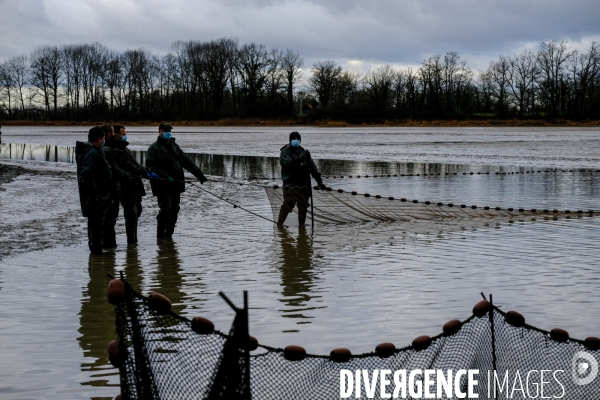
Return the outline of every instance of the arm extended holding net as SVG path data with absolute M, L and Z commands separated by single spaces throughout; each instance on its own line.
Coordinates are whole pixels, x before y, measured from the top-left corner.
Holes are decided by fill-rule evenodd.
M 314 161 L 311 156 L 310 152 L 306 149 L 305 153 L 308 159 L 309 173 L 315 180 L 317 183 L 319 189 L 325 191 L 326 187 L 323 182 L 322 179 L 321 175 Z

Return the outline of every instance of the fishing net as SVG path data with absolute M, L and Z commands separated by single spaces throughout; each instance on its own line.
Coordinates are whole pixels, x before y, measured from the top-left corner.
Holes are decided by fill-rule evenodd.
M 443 333 L 433 338 L 422 336 L 414 340 L 412 345 L 399 349 L 388 343 L 379 345 L 374 352 L 354 355 L 344 349 L 336 349 L 329 355 L 309 355 L 295 345 L 282 349 L 259 345 L 248 333 L 247 305 L 242 309 L 235 309 L 236 315 L 231 331 L 227 334 L 214 330 L 210 321 L 198 317 L 190 320 L 173 313 L 167 299 L 155 293 L 145 297 L 136 292 L 125 282 L 120 296 L 111 296 L 111 285 L 120 280 L 114 279 L 109 286 L 109 299 L 116 305 L 117 346 L 109 346 L 111 361 L 120 368 L 122 397 L 126 399 L 334 399 L 340 398 L 341 370 L 395 371 L 432 370 L 479 370 L 477 390 L 480 398 L 527 398 L 526 394 L 540 398 L 540 384 L 543 380 L 544 395 L 580 400 L 595 399 L 600 391 L 600 378 L 583 385 L 581 381 L 594 373 L 592 364 L 588 375 L 574 376 L 575 361 L 591 361 L 585 357 L 600 359 L 599 339 L 589 338 L 584 341 L 569 339 L 567 332 L 560 330 L 546 331 L 527 325 L 521 315 L 511 311 L 506 313 L 483 299 L 473 310 L 474 315 L 462 322 L 454 320 L 444 325 Z M 456 386 L 463 392 L 467 392 L 467 376 L 462 376 Z M 396 390 L 394 379 L 385 391 L 391 394 Z M 382 398 L 378 386 L 372 398 Z M 434 374 L 432 387 L 434 393 L 438 381 Z M 550 371 L 541 377 L 541 370 Z
M 508 220 L 519 219 L 552 218 L 588 215 L 594 215 L 594 210 L 569 210 L 509 208 L 504 208 L 496 206 L 483 206 L 426 201 L 371 195 L 367 193 L 361 194 L 354 191 L 348 192 L 341 190 L 318 190 L 305 187 L 280 187 L 276 185 L 265 189 L 270 202 L 274 221 L 278 220 L 281 207 L 284 202 L 307 205 L 312 194 L 312 208 L 308 205 L 307 219 L 309 223 L 312 217 L 315 223 L 332 224 L 375 222 L 404 222 L 427 221 L 431 223 L 438 223 L 448 221 L 481 221 L 502 218 Z M 286 220 L 285 225 L 293 225 L 297 223 L 298 218 L 289 215 Z M 293 213 L 298 214 L 298 207 L 294 207 Z

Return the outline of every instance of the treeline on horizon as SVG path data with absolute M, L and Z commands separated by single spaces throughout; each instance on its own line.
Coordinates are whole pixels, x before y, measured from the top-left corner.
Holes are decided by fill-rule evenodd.
M 114 51 L 99 43 L 36 47 L 30 54 L 11 57 L 0 64 L 0 119 L 9 120 L 170 120 L 217 120 L 223 118 L 297 118 L 300 113 L 305 120 L 340 119 L 351 122 L 374 122 L 392 119 L 545 118 L 596 119 L 600 117 L 600 48 L 595 41 L 585 53 L 570 48 L 567 42 L 542 42 L 537 50 L 528 50 L 491 61 L 487 70 L 475 74 L 456 52 L 437 54 L 422 62 L 421 67 L 396 69 L 386 65 L 365 73 L 345 70 L 333 60 L 320 61 L 305 69 L 303 58 L 293 50 L 268 49 L 263 45 L 254 43 L 240 44 L 237 39 L 223 38 L 211 41 L 176 41 L 167 55 L 156 55 L 145 49 Z

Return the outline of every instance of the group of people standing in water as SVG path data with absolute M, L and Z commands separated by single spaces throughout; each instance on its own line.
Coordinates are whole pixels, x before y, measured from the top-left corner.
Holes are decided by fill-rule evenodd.
M 149 179 L 152 193 L 157 199 L 159 208 L 156 237 L 160 239 L 172 239 L 180 208 L 181 193 L 185 191 L 184 169 L 196 177 L 203 185 L 207 180 L 202 171 L 192 162 L 175 141 L 170 123 L 163 122 L 159 125 L 157 140 L 147 149 L 145 166 L 140 165 L 128 148 L 127 134 L 125 126 L 105 124 L 91 128 L 88 133 L 88 142 L 76 142 L 77 175 L 82 215 L 87 218 L 88 244 L 91 254 L 102 254 L 103 249 L 117 247 L 115 227 L 121 206 L 123 210 L 128 245 L 137 245 L 138 220 L 142 212 L 142 197 L 146 195 L 142 179 Z M 301 147 L 299 132 L 291 132 L 288 144 L 281 148 L 280 158 L 284 197 L 277 223 L 281 227 L 290 211 L 297 205 L 299 225 L 304 225 L 310 196 L 311 176 L 316 180 L 319 188 L 325 188 L 317 168 L 308 151 Z

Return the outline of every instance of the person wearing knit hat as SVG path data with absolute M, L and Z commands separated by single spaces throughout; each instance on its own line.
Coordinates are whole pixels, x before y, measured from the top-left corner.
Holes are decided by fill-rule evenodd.
M 298 220 L 300 227 L 305 224 L 311 191 L 311 176 L 315 179 L 320 189 L 325 189 L 321 176 L 308 150 L 304 149 L 301 145 L 301 136 L 299 132 L 292 132 L 289 136 L 289 143 L 284 146 L 280 149 L 280 155 L 281 175 L 283 182 L 283 203 L 280 209 L 277 225 L 282 226 L 286 220 L 287 216 L 296 206 L 298 211 Z

